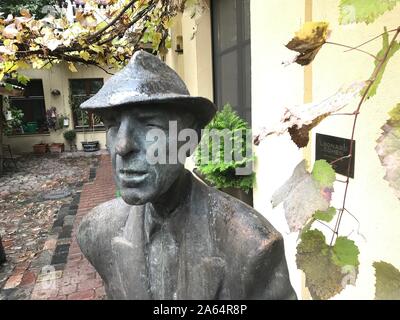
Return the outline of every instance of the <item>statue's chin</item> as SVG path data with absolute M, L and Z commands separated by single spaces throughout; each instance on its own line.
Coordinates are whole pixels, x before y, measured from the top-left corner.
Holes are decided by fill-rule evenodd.
M 125 202 L 130 205 L 142 205 L 151 201 L 150 197 L 143 195 L 138 194 L 135 192 L 131 190 L 127 189 L 122 189 L 121 192 L 121 197 L 124 201 Z

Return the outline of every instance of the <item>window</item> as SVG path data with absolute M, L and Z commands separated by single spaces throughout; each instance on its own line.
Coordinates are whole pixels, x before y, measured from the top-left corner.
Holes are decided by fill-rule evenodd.
M 79 108 L 80 104 L 82 103 L 97 93 L 103 85 L 103 79 L 69 79 L 70 89 L 70 102 L 73 116 L 74 126 L 77 129 L 81 129 L 90 128 L 94 130 L 97 129 L 104 129 L 103 123 L 102 123 L 100 118 L 91 112 L 84 111 Z
M 214 100 L 220 108 L 226 103 L 230 103 L 240 116 L 251 123 L 251 58 L 250 35 L 250 0 L 212 0 L 212 7 L 213 48 L 214 82 Z
M 23 96 L 17 97 L 10 96 L 9 101 L 10 107 L 21 110 L 24 115 L 22 120 L 22 124 L 21 128 L 14 128 L 18 130 L 13 133 L 20 134 L 24 133 L 27 134 L 40 133 L 44 133 L 48 132 L 46 117 L 45 101 L 44 96 L 43 84 L 41 79 L 31 79 L 28 83 L 25 89 Z

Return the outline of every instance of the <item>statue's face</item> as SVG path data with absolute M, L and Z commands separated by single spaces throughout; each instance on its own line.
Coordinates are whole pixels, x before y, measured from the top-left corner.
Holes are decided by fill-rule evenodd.
M 111 155 L 115 182 L 125 202 L 132 205 L 140 205 L 149 202 L 157 201 L 160 196 L 164 194 L 184 171 L 184 164 L 177 162 L 169 163 L 170 143 L 169 138 L 169 121 L 177 121 L 177 130 L 187 127 L 189 119 L 188 115 L 158 107 L 125 106 L 101 111 L 100 114 L 107 129 L 107 146 Z M 167 163 L 149 163 L 148 152 L 154 154 L 153 149 L 159 155 L 165 154 Z M 150 130 L 158 130 L 165 134 L 166 140 L 145 139 Z

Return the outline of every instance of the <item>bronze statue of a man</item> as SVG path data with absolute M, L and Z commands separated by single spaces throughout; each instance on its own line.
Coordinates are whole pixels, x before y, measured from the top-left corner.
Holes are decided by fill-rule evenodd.
M 78 243 L 84 254 L 99 273 L 105 283 L 106 292 L 109 299 L 295 299 L 296 295 L 290 283 L 284 252 L 283 238 L 263 216 L 242 202 L 199 181 L 185 168 L 182 162 L 149 164 L 147 151 L 157 145 L 159 152 L 171 153 L 171 141 L 149 141 L 146 137 L 149 130 L 157 129 L 169 136 L 169 122 L 176 121 L 178 131 L 189 127 L 198 131 L 210 121 L 216 111 L 215 105 L 208 99 L 190 96 L 185 85 L 176 73 L 156 57 L 143 51 L 135 52 L 130 62 L 122 71 L 109 79 L 98 93 L 81 105 L 82 109 L 95 112 L 102 118 L 107 130 L 107 146 L 111 155 L 115 182 L 121 194 L 120 198 L 102 204 L 95 208 L 83 219 L 78 232 Z M 178 148 L 184 143 L 175 139 Z

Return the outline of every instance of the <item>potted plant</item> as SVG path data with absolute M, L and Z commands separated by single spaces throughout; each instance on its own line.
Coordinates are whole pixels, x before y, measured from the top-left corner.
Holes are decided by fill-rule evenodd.
M 84 125 L 83 128 L 84 137 L 85 141 L 81 141 L 82 147 L 85 152 L 92 152 L 97 151 L 100 149 L 99 145 L 99 141 L 86 141 L 85 127 Z M 93 116 L 89 114 L 85 111 L 81 110 L 81 113 L 82 123 L 85 123 L 85 118 L 86 120 L 90 117 L 92 117 L 92 132 L 94 132 L 93 117 Z
M 237 198 L 252 206 L 252 188 L 255 180 L 255 176 L 252 170 L 252 163 L 255 157 L 251 154 L 252 143 L 249 134 L 250 127 L 248 123 L 239 117 L 229 104 L 226 104 L 221 111 L 217 113 L 213 119 L 206 127 L 200 143 L 195 153 L 195 161 L 197 169 L 193 171 L 205 182 Z M 239 175 L 237 171 L 246 167 L 250 169 L 247 175 Z M 225 145 L 225 139 L 230 142 L 230 146 Z M 215 133 L 218 133 L 218 139 L 215 138 Z
M 53 153 L 59 153 L 64 152 L 64 143 L 53 143 L 51 144 L 50 145 L 50 152 Z
M 48 144 L 41 142 L 41 143 L 33 145 L 33 150 L 35 154 L 45 154 L 47 152 L 48 148 Z
M 12 107 L 10 107 L 7 111 L 5 119 L 6 119 L 5 131 L 4 131 L 6 135 L 10 135 L 19 133 L 23 133 L 22 125 L 22 121 L 24 114 L 20 109 Z
M 75 151 L 76 149 L 75 138 L 76 140 L 76 131 L 72 129 L 64 132 L 63 135 L 65 139 L 68 143 L 70 148 L 70 151 Z

